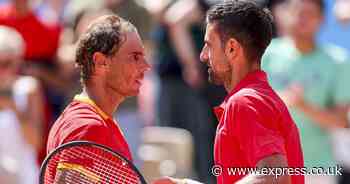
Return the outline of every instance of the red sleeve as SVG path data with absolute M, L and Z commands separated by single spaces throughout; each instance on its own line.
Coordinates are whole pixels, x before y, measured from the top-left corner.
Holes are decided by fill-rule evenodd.
M 265 114 L 261 114 L 260 108 L 265 108 L 267 107 L 262 107 L 249 100 L 248 98 L 244 98 L 231 105 L 229 110 L 232 115 L 233 119 L 232 126 L 231 130 L 233 135 L 237 135 L 240 144 L 240 148 L 247 157 L 249 162 L 253 165 L 256 166 L 259 161 L 264 158 L 273 154 L 281 154 L 286 155 L 284 140 L 278 131 L 272 129 L 265 126 L 268 122 L 263 122 Z

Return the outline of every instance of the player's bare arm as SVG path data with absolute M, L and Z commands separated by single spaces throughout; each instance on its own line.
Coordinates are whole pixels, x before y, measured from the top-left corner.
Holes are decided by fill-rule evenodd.
M 192 1 L 182 0 L 177 2 L 172 6 L 168 10 L 165 15 L 165 20 L 166 24 L 170 27 L 170 39 L 171 39 L 176 52 L 179 57 L 179 61 L 184 69 L 183 74 L 185 80 L 191 87 L 196 88 L 200 87 L 203 82 L 201 78 L 201 74 L 200 67 L 193 42 L 190 35 L 189 30 L 191 24 L 202 21 L 202 12 L 199 5 L 197 1 Z
M 289 175 L 283 175 L 276 177 L 276 175 L 257 175 L 251 174 L 244 177 L 244 178 L 237 182 L 237 184 L 291 184 L 291 180 Z M 264 168 L 281 168 L 288 167 L 288 165 L 287 160 L 285 156 L 280 154 L 276 154 L 264 158 L 258 162 L 257 167 L 261 169 Z

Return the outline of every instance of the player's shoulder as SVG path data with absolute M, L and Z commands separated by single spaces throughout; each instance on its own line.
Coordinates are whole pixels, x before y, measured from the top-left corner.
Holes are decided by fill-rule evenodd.
M 235 106 L 239 107 L 240 106 L 244 106 L 251 105 L 257 102 L 257 101 L 261 101 L 262 99 L 258 89 L 256 88 L 248 87 L 246 87 L 241 89 L 228 98 L 227 102 L 232 105 Z
M 56 121 L 52 127 L 49 134 L 49 145 L 53 144 L 54 145 L 59 145 L 65 142 L 76 140 L 92 140 L 94 141 L 98 139 L 102 139 L 103 135 L 109 131 L 108 125 L 105 122 L 102 117 L 99 116 L 94 108 L 86 104 L 74 101 L 68 105 L 64 111 Z
M 107 128 L 107 126 L 104 120 L 103 119 L 97 112 L 93 107 L 88 104 L 83 103 L 76 101 L 72 101 L 66 108 L 54 124 L 52 131 L 73 131 L 81 128 L 98 127 L 103 128 Z
M 246 108 L 246 107 L 255 109 L 266 108 L 270 108 L 271 105 L 276 103 L 279 99 L 277 95 L 274 91 L 268 84 L 269 83 L 258 83 L 260 84 L 256 84 L 248 85 L 248 86 L 241 89 L 234 94 L 228 99 L 228 103 L 233 105 L 235 107 L 242 108 Z

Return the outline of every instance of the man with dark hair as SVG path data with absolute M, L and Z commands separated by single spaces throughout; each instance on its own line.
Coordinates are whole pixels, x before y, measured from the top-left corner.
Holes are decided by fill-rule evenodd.
M 76 61 L 80 68 L 83 91 L 80 95 L 77 95 L 60 116 L 51 129 L 47 145 L 47 153 L 51 152 L 58 146 L 71 141 L 80 140 L 90 141 L 107 146 L 123 155 L 130 160 L 132 160 L 128 145 L 118 125 L 112 118 L 119 105 L 124 101 L 126 97 L 138 95 L 139 91 L 144 74 L 150 67 L 145 58 L 144 48 L 136 29 L 131 23 L 115 15 L 109 15 L 100 17 L 90 24 L 87 30 L 81 37 L 79 41 L 76 53 Z
M 325 6 L 323 0 L 288 0 L 285 11 L 289 13 L 289 24 L 286 36 L 273 40 L 266 52 L 263 58 L 263 69 L 267 71 L 269 75 L 269 81 L 274 90 L 276 90 L 284 101 L 288 106 L 294 120 L 299 128 L 304 155 L 305 166 L 308 168 L 317 167 L 322 167 L 326 170 L 337 165 L 336 164 L 333 153 L 333 147 L 330 133 L 339 128 L 345 128 L 348 126 L 347 121 L 347 110 L 350 104 L 350 87 L 348 83 L 349 75 L 349 65 L 346 54 L 337 46 L 326 44 L 319 44 L 317 41 L 317 35 L 323 23 L 325 14 L 324 10 Z M 336 175 L 309 175 L 304 178 L 306 182 L 312 184 L 332 184 L 336 183 Z
M 222 2 L 211 8 L 207 14 L 207 26 L 205 38 L 205 44 L 200 57 L 202 62 L 209 66 L 209 80 L 218 85 L 223 85 L 229 94 L 221 105 L 215 109 L 219 122 L 216 134 L 214 150 L 214 159 L 217 167 L 213 168 L 213 174 L 217 175 L 217 184 L 227 184 L 234 183 L 239 184 L 250 183 L 269 184 L 273 183 L 284 184 L 304 184 L 304 177 L 300 174 L 292 175 L 296 173 L 280 172 L 279 176 L 275 175 L 278 169 L 285 168 L 303 168 L 303 159 L 298 130 L 289 113 L 286 106 L 270 86 L 267 81 L 266 73 L 260 69 L 261 58 L 270 42 L 272 37 L 272 18 L 268 10 L 261 8 L 251 1 L 239 0 Z M 155 181 L 156 184 L 177 183 L 192 183 L 194 181 L 166 178 Z M 244 172 L 234 174 L 234 168 L 243 170 L 249 168 L 255 169 L 252 173 Z M 268 168 L 273 172 L 263 172 Z

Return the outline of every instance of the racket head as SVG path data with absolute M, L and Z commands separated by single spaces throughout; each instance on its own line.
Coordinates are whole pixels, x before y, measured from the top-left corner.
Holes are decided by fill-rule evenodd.
M 66 179 L 66 183 L 83 184 L 147 184 L 145 180 L 133 163 L 117 152 L 108 147 L 89 141 L 74 141 L 62 145 L 58 147 L 47 156 L 40 168 L 40 173 L 39 184 L 54 184 L 57 176 L 63 173 L 67 175 Z

